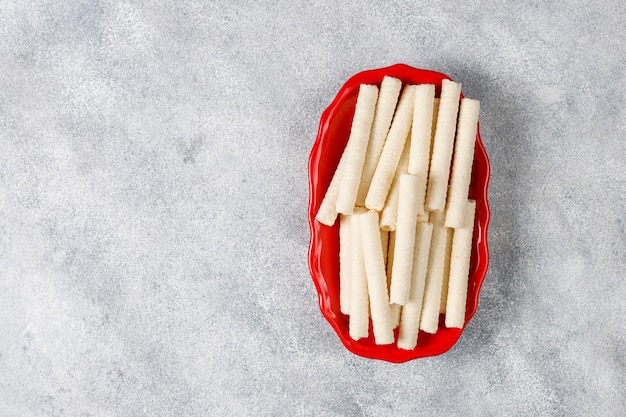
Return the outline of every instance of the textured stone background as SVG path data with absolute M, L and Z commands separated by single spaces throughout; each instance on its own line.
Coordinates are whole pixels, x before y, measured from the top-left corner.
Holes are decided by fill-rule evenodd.
M 435 416 L 623 416 L 626 402 L 626 130 L 626 5 L 623 1 L 481 2 L 377 1 L 307 2 L 101 1 L 0 1 L 0 416 Z M 463 84 L 466 95 L 482 100 L 481 131 L 492 162 L 490 243 L 492 260 L 477 314 L 456 346 L 443 356 L 397 365 L 359 358 L 346 351 L 319 312 L 307 265 L 307 160 L 321 114 L 345 80 L 358 71 L 398 63 L 445 72 Z

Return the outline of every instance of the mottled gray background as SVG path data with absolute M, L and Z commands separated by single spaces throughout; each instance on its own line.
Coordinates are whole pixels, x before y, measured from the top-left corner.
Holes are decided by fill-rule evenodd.
M 626 5 L 623 1 L 393 2 L 301 2 L 99 1 L 0 1 L 0 416 L 537 416 L 623 416 L 626 412 L 626 130 Z M 399 62 L 443 72 L 463 83 L 465 95 L 482 100 L 481 131 L 492 162 L 490 243 L 492 260 L 475 317 L 455 348 L 441 356 L 398 365 L 356 357 L 345 349 L 321 315 L 307 265 L 307 158 L 316 134 L 319 117 L 344 82 L 354 73 Z

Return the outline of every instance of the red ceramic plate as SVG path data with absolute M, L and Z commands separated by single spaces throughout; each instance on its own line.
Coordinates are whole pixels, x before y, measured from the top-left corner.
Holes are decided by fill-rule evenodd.
M 349 335 L 349 318 L 341 313 L 339 307 L 339 221 L 332 228 L 315 221 L 315 216 L 332 178 L 348 139 L 360 84 L 374 84 L 379 86 L 385 74 L 398 78 L 405 84 L 435 84 L 437 97 L 440 93 L 442 80 L 451 78 L 438 72 L 416 69 L 399 63 L 390 67 L 362 72 L 350 78 L 340 90 L 335 99 L 322 115 L 318 133 L 309 158 L 309 223 L 310 227 L 309 268 L 318 293 L 321 312 L 332 326 L 347 349 L 360 356 L 399 363 L 418 358 L 441 354 L 450 349 L 460 337 L 463 329 L 449 329 L 444 326 L 444 316 L 440 314 L 439 331 L 433 335 L 420 331 L 416 348 L 408 351 L 400 349 L 395 345 L 378 346 L 374 343 L 370 322 L 370 338 L 353 341 Z M 476 200 L 476 219 L 470 269 L 465 326 L 476 312 L 480 288 L 487 271 L 489 259 L 487 232 L 490 215 L 487 197 L 490 167 L 485 149 L 478 132 L 475 148 L 475 156 L 469 193 L 469 198 Z

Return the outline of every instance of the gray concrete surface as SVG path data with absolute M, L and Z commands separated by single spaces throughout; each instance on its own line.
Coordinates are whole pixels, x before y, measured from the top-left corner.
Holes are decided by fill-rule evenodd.
M 626 414 L 626 134 L 626 25 L 626 3 L 621 1 L 489 2 L 322 2 L 84 1 L 0 1 L 0 416 L 622 416 Z M 466 95 L 482 100 L 481 131 L 492 162 L 490 243 L 492 260 L 476 316 L 456 346 L 444 355 L 397 365 L 356 357 L 345 349 L 319 312 L 307 265 L 307 160 L 321 113 L 347 78 L 356 72 L 400 62 L 444 72 L 463 83 Z

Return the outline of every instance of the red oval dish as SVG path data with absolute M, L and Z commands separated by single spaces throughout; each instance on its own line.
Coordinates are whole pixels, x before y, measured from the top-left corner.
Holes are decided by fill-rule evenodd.
M 442 80 L 451 78 L 438 72 L 418 69 L 399 63 L 389 67 L 361 72 L 353 76 L 344 84 L 331 104 L 322 114 L 318 134 L 309 158 L 309 221 L 310 229 L 309 268 L 317 290 L 321 312 L 331 325 L 347 349 L 359 356 L 399 363 L 422 357 L 438 355 L 450 349 L 460 337 L 463 329 L 449 329 L 444 326 L 444 315 L 440 315 L 439 330 L 433 335 L 420 331 L 416 348 L 412 350 L 403 350 L 394 345 L 379 346 L 374 343 L 370 321 L 370 338 L 355 341 L 349 337 L 349 318 L 339 311 L 339 221 L 332 227 L 324 226 L 314 219 L 332 178 L 348 139 L 360 84 L 374 84 L 379 86 L 385 75 L 396 77 L 406 84 L 434 84 L 439 97 Z M 490 213 L 488 202 L 488 186 L 490 174 L 489 160 L 478 131 L 475 149 L 475 155 L 469 192 L 469 198 L 476 200 L 476 216 L 470 267 L 467 304 L 464 329 L 476 311 L 480 289 L 488 268 L 489 256 L 487 235 Z

